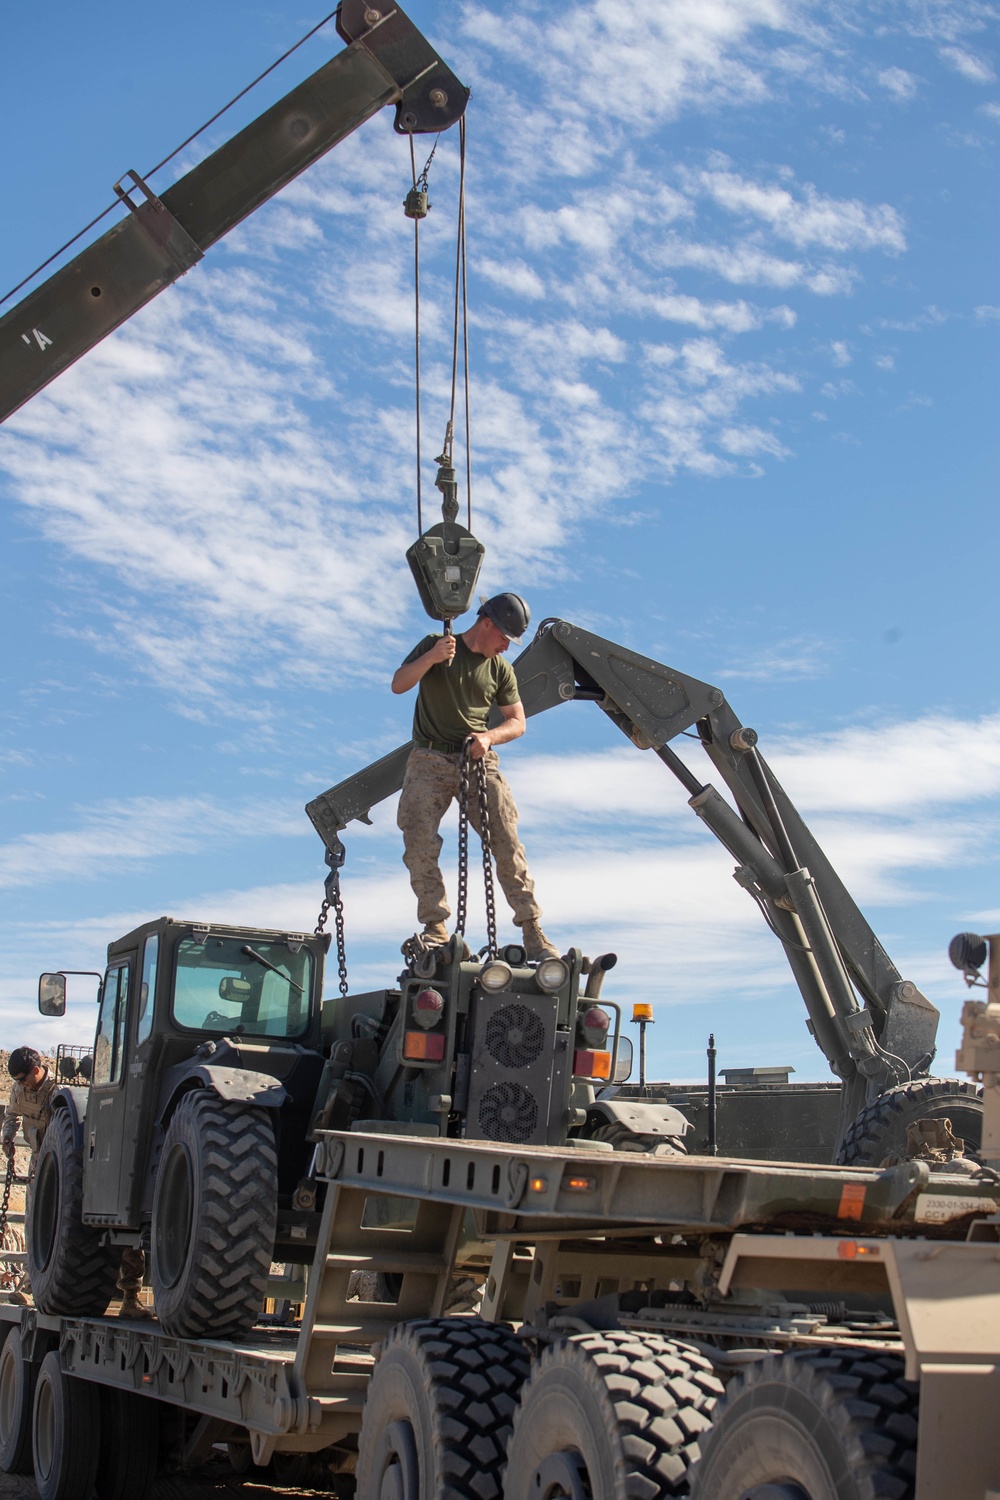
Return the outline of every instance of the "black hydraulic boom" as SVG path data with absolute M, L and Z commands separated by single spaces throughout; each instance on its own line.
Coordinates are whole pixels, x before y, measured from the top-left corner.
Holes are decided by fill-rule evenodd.
M 335 24 L 346 48 L 158 197 L 135 172 L 128 172 L 114 188 L 129 214 L 0 318 L 0 422 L 197 262 L 217 240 L 388 103 L 396 106 L 395 130 L 403 134 L 441 132 L 463 116 L 469 93 L 399 7 L 381 0 L 342 0 Z
M 927 1073 L 934 1054 L 939 1013 L 912 982 L 904 980 L 757 748 L 757 733 L 739 722 L 721 690 L 561 620 L 546 620 L 514 665 L 526 716 L 572 701 L 592 701 L 640 748 L 653 750 L 684 786 L 691 806 L 738 862 L 734 878 L 754 897 L 782 945 L 807 1009 L 809 1030 L 844 1085 L 841 1116 L 845 1128 L 865 1103 L 889 1087 Z M 369 822 L 372 807 L 401 788 L 410 742 L 309 802 L 306 811 L 328 849 L 339 847 L 339 833 L 353 820 Z M 736 807 L 709 784 L 703 784 L 669 746 L 671 739 L 693 727 Z

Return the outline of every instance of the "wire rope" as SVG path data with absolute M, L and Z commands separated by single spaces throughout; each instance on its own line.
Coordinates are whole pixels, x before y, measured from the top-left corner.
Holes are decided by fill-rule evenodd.
M 240 91 L 202 125 L 177 146 L 172 152 L 144 175 L 144 180 L 150 179 L 270 74 L 336 16 L 339 6 L 302 36 L 299 40 Z M 75 244 L 114 209 L 121 205 L 115 200 L 64 244 L 5 294 L 0 299 L 1 306 Z
M 414 226 L 414 275 L 415 297 L 415 393 L 416 415 L 416 472 L 417 528 L 418 536 L 423 534 L 422 517 L 421 440 L 421 376 L 420 353 L 420 275 L 419 252 L 419 218 L 415 216 L 413 220 Z M 417 190 L 414 137 L 411 131 L 409 137 L 413 191 Z M 425 181 L 429 160 L 423 175 Z

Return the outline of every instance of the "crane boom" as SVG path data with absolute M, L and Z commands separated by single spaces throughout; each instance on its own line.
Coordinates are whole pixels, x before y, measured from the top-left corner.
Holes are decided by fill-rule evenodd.
M 570 701 L 593 701 L 639 749 L 652 749 L 688 791 L 690 806 L 737 860 L 736 879 L 754 896 L 782 944 L 806 1006 L 809 1029 L 837 1075 L 844 1080 L 842 1117 L 849 1122 L 866 1101 L 907 1076 L 925 1075 L 934 1056 L 938 1011 L 912 982 L 904 980 L 799 813 L 757 749 L 757 733 L 741 724 L 720 689 L 560 620 L 546 620 L 513 665 L 527 717 Z M 410 742 L 311 801 L 305 810 L 329 850 L 340 848 L 339 833 L 352 820 L 368 821 L 371 808 L 401 788 Z M 694 775 L 668 745 L 675 736 L 693 727 L 736 806 Z
M 337 15 L 337 31 L 348 46 L 159 196 L 134 172 L 128 172 L 114 188 L 129 213 L 0 318 L 0 422 L 6 418 L 203 257 L 209 247 L 305 169 L 387 104 L 396 104 L 395 129 L 402 134 L 438 132 L 455 123 L 464 113 L 469 93 L 399 7 L 344 0 Z

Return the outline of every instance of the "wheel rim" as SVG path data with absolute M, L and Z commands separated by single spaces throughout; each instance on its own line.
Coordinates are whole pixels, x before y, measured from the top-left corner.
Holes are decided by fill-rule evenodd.
M 5 1344 L 0 1356 L 0 1444 L 7 1445 L 14 1431 L 13 1416 L 16 1394 L 16 1384 L 17 1372 L 14 1361 L 18 1356 L 11 1353 L 9 1344 Z
M 47 1376 L 43 1376 L 36 1390 L 34 1413 L 34 1460 L 38 1478 L 46 1480 L 52 1471 L 54 1448 L 54 1398 L 51 1382 Z
M 56 1240 L 59 1193 L 59 1176 L 58 1163 L 54 1152 L 48 1152 L 42 1156 L 33 1191 L 31 1234 L 27 1237 L 31 1248 L 35 1253 L 36 1268 L 43 1269 L 48 1266 Z
M 581 1454 L 575 1451 L 565 1451 L 546 1456 L 532 1477 L 529 1493 L 529 1500 L 592 1500 L 592 1491 L 585 1462 Z
M 172 1288 L 177 1284 L 185 1268 L 191 1242 L 193 1205 L 193 1174 L 187 1147 L 179 1143 L 173 1146 L 160 1170 L 161 1177 L 153 1239 L 157 1277 L 165 1288 Z
M 383 1440 L 383 1461 L 377 1500 L 419 1500 L 419 1467 L 415 1437 L 411 1423 L 405 1420 L 392 1422 L 386 1429 Z

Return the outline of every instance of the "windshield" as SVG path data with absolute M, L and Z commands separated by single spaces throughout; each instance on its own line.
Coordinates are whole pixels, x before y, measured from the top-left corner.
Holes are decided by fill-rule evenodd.
M 294 953 L 285 942 L 255 938 L 193 934 L 182 939 L 177 948 L 172 1007 L 175 1023 L 192 1030 L 253 1036 L 296 1037 L 308 1028 L 313 975 L 313 956 L 305 946 Z

